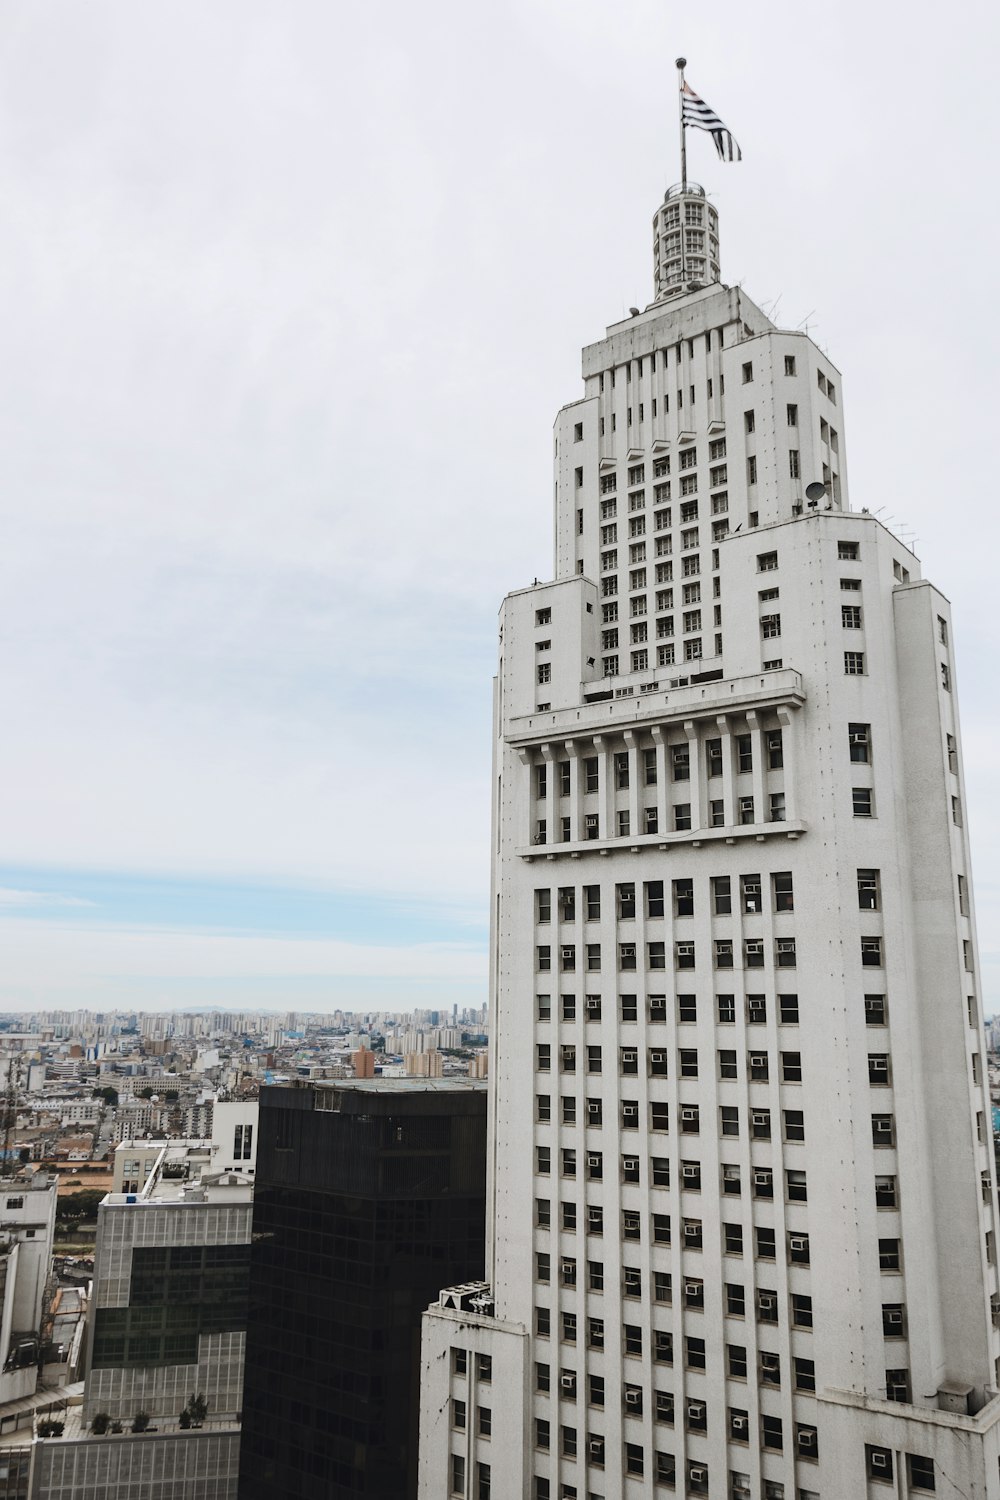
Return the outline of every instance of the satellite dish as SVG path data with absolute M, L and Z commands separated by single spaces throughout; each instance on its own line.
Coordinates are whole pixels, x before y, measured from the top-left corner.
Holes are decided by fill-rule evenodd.
M 813 481 L 806 487 L 805 494 L 807 499 L 814 503 L 820 500 L 826 494 L 826 487 L 824 483 L 819 481 Z

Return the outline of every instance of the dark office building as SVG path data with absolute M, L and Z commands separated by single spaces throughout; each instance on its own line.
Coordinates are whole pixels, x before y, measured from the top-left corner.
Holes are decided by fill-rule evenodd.
M 486 1085 L 458 1080 L 401 1079 L 301 1084 L 262 1090 L 254 1209 L 239 1500 L 409 1500 L 416 1495 L 420 1318 L 442 1287 L 484 1276 Z

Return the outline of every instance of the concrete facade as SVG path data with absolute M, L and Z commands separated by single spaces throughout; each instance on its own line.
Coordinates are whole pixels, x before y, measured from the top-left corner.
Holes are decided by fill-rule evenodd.
M 949 603 L 920 576 L 918 559 L 871 515 L 848 510 L 841 375 L 805 334 L 778 330 L 741 290 L 713 284 L 680 294 L 659 280 L 659 300 L 583 351 L 584 396 L 555 419 L 555 581 L 510 595 L 501 610 L 495 725 L 488 1308 L 457 1315 L 446 1299 L 425 1318 L 421 1498 L 481 1494 L 500 1464 L 503 1493 L 636 1499 L 661 1490 L 739 1500 L 856 1500 L 860 1496 L 999 1496 L 996 1202 Z M 465 1371 L 472 1352 L 512 1364 L 505 1402 L 470 1449 Z

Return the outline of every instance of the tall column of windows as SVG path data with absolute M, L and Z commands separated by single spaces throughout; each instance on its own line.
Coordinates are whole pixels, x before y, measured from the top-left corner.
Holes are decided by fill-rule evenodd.
M 640 809 L 641 768 L 637 751 L 637 736 L 633 730 L 625 730 L 623 735 L 626 753 L 628 758 L 628 806 L 630 835 L 634 838 L 643 832 Z
M 577 743 L 573 741 L 566 741 L 563 748 L 569 764 L 569 774 L 570 788 L 568 800 L 564 805 L 568 807 L 568 815 L 571 821 L 571 839 L 575 842 L 583 839 L 585 835 L 583 824 L 583 793 L 581 783 L 581 766 Z
M 700 748 L 697 724 L 692 720 L 686 720 L 683 727 L 688 743 L 688 766 L 689 774 L 688 791 L 691 810 L 691 830 L 698 830 L 704 827 L 706 823 L 701 793 L 702 779 L 702 771 L 699 755 Z
M 754 812 L 752 821 L 759 824 L 767 820 L 767 797 L 765 789 L 765 769 L 766 765 L 765 746 L 763 734 L 756 711 L 751 709 L 746 712 L 746 732 L 750 735 L 752 760 L 751 779 Z
M 798 819 L 797 752 L 796 737 L 794 731 L 792 710 L 786 705 L 780 705 L 777 710 L 777 718 L 782 731 L 783 786 L 785 801 L 785 819 L 790 822 Z
M 728 721 L 726 715 L 718 715 L 716 721 L 717 731 L 722 743 L 722 762 L 721 799 L 723 803 L 723 826 L 730 827 L 738 822 L 735 799 L 734 767 L 733 763 L 734 749 Z
M 656 774 L 656 801 L 658 830 L 662 835 L 669 831 L 668 810 L 669 789 L 665 729 L 660 725 L 654 725 L 650 731 L 655 754 Z
M 598 759 L 598 784 L 597 803 L 599 811 L 599 820 L 600 838 L 605 839 L 612 838 L 616 832 L 614 763 L 606 737 L 596 734 L 593 739 L 593 755 Z
M 544 803 L 545 807 L 546 841 L 550 845 L 559 842 L 561 835 L 558 819 L 557 778 L 552 745 L 546 743 L 539 746 L 539 764 L 545 766 L 545 792 Z

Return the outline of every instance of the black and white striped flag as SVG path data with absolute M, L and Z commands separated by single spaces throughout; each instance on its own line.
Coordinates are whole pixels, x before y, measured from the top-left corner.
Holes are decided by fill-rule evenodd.
M 712 134 L 718 155 L 721 160 L 738 161 L 742 159 L 742 154 L 739 146 L 729 130 L 714 112 L 690 87 L 685 80 L 682 86 L 682 124 L 705 130 Z

